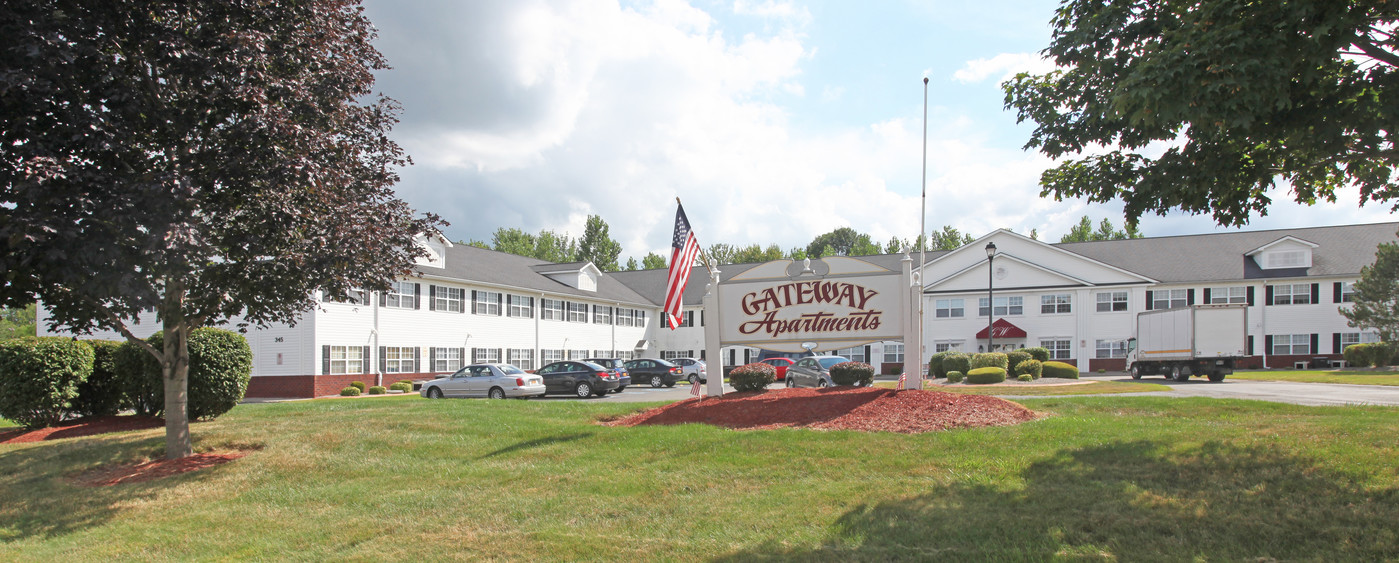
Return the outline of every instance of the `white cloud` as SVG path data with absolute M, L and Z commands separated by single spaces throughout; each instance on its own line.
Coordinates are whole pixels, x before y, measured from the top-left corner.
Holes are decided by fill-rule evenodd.
M 781 2 L 773 0 L 768 0 L 758 3 L 745 0 L 739 0 L 733 3 L 734 14 L 754 16 L 783 20 L 799 26 L 805 26 L 811 22 L 812 16 L 807 8 L 803 6 L 797 6 L 791 2 Z
M 997 82 L 1002 82 L 1013 77 L 1020 72 L 1029 72 L 1033 74 L 1044 74 L 1057 68 L 1052 61 L 1034 53 L 1001 53 L 989 59 L 977 59 L 966 62 L 964 66 L 953 74 L 953 80 L 964 83 L 973 83 L 980 82 L 994 75 L 1001 75 Z

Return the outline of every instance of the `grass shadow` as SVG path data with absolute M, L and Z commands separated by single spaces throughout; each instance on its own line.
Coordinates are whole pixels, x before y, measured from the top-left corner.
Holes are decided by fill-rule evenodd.
M 1023 484 L 952 483 L 910 498 L 855 507 L 841 516 L 831 527 L 823 546 L 795 549 L 772 543 L 728 555 L 720 560 L 917 560 L 921 561 L 1093 559 L 1125 561 L 1238 560 L 1393 560 L 1399 557 L 1399 491 L 1393 488 L 1372 491 L 1352 482 L 1353 478 L 1325 468 L 1321 463 L 1268 448 L 1240 447 L 1214 442 L 1167 451 L 1165 445 L 1139 441 L 1063 451 L 1052 458 L 1032 464 L 1022 473 Z
M 565 443 L 587 438 L 593 436 L 593 433 L 578 433 L 569 435 L 548 437 L 522 442 L 496 450 L 481 456 L 477 459 L 486 459 L 514 452 L 561 443 Z

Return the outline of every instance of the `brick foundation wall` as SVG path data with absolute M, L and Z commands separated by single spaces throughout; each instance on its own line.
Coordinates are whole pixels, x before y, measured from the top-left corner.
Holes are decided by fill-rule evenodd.
M 1329 369 L 1329 361 L 1334 360 L 1344 360 L 1342 354 L 1310 354 L 1306 355 L 1289 355 L 1267 356 L 1267 367 L 1277 369 L 1293 369 L 1296 362 L 1307 362 L 1309 369 Z M 1323 365 L 1314 365 L 1312 359 L 1326 357 L 1328 361 Z
M 277 376 L 260 376 L 251 378 L 245 396 L 249 398 L 313 398 L 339 395 L 340 391 L 354 381 L 363 381 L 367 386 L 380 385 L 385 387 L 397 381 L 405 379 L 418 383 L 432 379 L 440 374 L 430 373 L 395 373 L 383 375 L 381 380 L 374 374 L 311 375 Z
M 1126 358 L 1104 358 L 1102 359 L 1094 358 L 1089 360 L 1089 372 L 1096 372 L 1100 369 L 1108 371 L 1124 371 L 1126 368 Z

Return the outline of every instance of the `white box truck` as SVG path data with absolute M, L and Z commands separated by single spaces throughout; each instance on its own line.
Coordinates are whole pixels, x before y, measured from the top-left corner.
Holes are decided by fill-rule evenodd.
M 1137 316 L 1137 335 L 1128 344 L 1127 368 L 1135 380 L 1145 375 L 1159 374 L 1176 381 L 1186 381 L 1192 376 L 1207 376 L 1212 383 L 1222 381 L 1226 375 L 1232 373 L 1237 360 L 1245 357 L 1247 321 L 1247 306 L 1242 304 L 1229 305 L 1200 305 L 1144 312 Z

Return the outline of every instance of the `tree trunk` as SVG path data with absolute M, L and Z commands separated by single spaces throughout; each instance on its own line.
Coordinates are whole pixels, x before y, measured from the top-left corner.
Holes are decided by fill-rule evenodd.
M 192 455 L 192 449 L 187 412 L 187 389 L 189 366 L 188 340 L 190 328 L 183 311 L 184 289 L 182 282 L 172 282 L 167 286 L 163 306 L 163 327 L 164 335 L 162 368 L 164 387 L 164 414 L 166 430 L 166 459 L 178 459 Z

